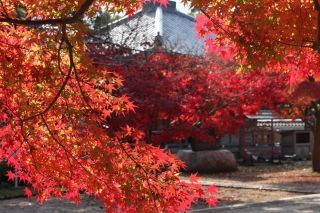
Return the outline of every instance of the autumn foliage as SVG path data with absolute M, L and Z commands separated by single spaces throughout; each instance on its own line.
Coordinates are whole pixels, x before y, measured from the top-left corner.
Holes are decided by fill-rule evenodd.
M 167 50 L 155 48 L 145 52 L 137 53 L 133 50 L 111 46 L 106 49 L 97 44 L 93 44 L 90 51 L 95 59 L 95 63 L 102 64 L 122 76 L 124 80 L 124 85 L 117 92 L 118 97 L 124 94 L 128 94 L 135 105 L 134 110 L 123 116 L 111 115 L 108 120 L 110 125 L 109 131 L 121 128 L 124 124 L 128 124 L 144 132 L 146 142 L 151 144 L 160 145 L 179 142 L 190 137 L 197 140 L 212 143 L 217 142 L 220 137 L 227 133 L 234 133 L 243 123 L 245 115 L 256 113 L 262 106 L 274 107 L 274 103 L 283 100 L 283 95 L 281 91 L 284 87 L 285 76 L 277 73 L 262 72 L 236 73 L 241 66 L 234 59 L 235 53 L 233 48 L 227 47 L 220 47 L 207 40 L 207 50 L 206 56 L 196 56 L 173 53 Z M 114 58 L 105 57 L 111 50 L 114 54 Z
M 84 20 L 93 16 L 103 5 L 110 13 L 121 12 L 131 15 L 145 2 L 134 0 L 109 1 L 97 0 L 67 1 L 4 1 L 0 5 L 0 101 L 1 138 L 0 158 L 17 171 L 19 180 L 29 185 L 25 190 L 26 196 L 31 196 L 31 187 L 35 190 L 38 200 L 42 202 L 53 196 L 80 202 L 79 192 L 84 192 L 101 200 L 108 211 L 149 212 L 178 212 L 187 209 L 200 198 L 205 198 L 210 205 L 215 205 L 215 188 L 210 186 L 207 192 L 197 183 L 197 176 L 191 175 L 189 184 L 180 180 L 179 169 L 184 166 L 176 157 L 154 145 L 170 142 L 178 142 L 188 137 L 192 137 L 202 141 L 213 142 L 226 132 L 232 132 L 243 123 L 244 115 L 254 113 L 262 106 L 275 107 L 279 103 L 290 103 L 299 109 L 304 104 L 319 99 L 317 89 L 320 38 L 316 20 L 320 7 L 316 1 L 228 1 L 192 1 L 192 5 L 201 10 L 204 15 L 197 18 L 197 31 L 207 44 L 206 56 L 199 57 L 169 53 L 160 50 L 138 53 L 129 50 L 104 48 L 89 45 L 86 41 L 89 30 Z M 15 176 L 12 170 L 7 175 L 11 181 Z M 160 0 L 161 5 L 166 5 L 167 0 Z

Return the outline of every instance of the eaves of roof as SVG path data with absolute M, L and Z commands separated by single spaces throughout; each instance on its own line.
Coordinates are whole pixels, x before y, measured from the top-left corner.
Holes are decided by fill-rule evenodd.
M 105 27 L 106 28 L 110 28 L 109 29 L 120 25 L 127 22 L 127 20 L 132 19 L 136 17 L 138 17 L 144 14 L 144 13 L 155 12 L 156 8 L 156 7 L 151 8 L 153 9 L 142 9 L 136 12 L 133 16 L 129 16 L 127 15 L 119 19 Z M 183 13 L 177 10 L 168 10 L 164 9 L 165 14 L 166 13 L 170 13 L 181 17 L 189 20 L 195 22 L 195 18 L 186 14 Z M 104 28 L 101 29 L 102 31 Z

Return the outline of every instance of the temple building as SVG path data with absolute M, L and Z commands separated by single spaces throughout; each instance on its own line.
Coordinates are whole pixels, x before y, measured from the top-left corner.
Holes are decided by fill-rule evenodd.
M 154 51 L 154 47 L 160 47 L 163 51 L 181 54 L 186 54 L 200 56 L 204 54 L 204 41 L 198 38 L 195 27 L 195 18 L 178 11 L 176 7 L 176 2 L 170 1 L 166 8 L 152 2 L 146 2 L 141 10 L 137 12 L 131 17 L 126 16 L 101 28 L 99 32 L 100 39 L 106 40 L 110 43 L 138 52 L 149 51 Z M 286 156 L 295 157 L 299 159 L 305 159 L 310 157 L 313 140 L 312 132 L 307 128 L 302 120 L 282 119 L 269 110 L 265 109 L 259 112 L 255 115 L 246 115 L 246 126 L 233 135 L 227 134 L 219 140 L 220 147 L 231 150 L 238 159 L 250 158 L 266 160 L 272 160 L 282 158 Z M 174 145 L 169 149 L 176 150 L 187 147 L 181 145 Z

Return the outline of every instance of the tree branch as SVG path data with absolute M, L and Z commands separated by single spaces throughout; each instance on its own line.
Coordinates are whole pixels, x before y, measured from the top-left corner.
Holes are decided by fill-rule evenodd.
M 150 189 L 150 193 L 152 196 L 154 205 L 156 212 L 158 212 L 158 208 L 156 202 L 156 198 L 155 194 L 152 193 L 150 181 L 150 180 L 148 179 L 153 178 L 148 176 L 148 172 L 135 158 L 128 153 L 126 149 L 121 142 L 118 142 L 120 146 L 120 147 L 125 154 L 129 159 L 133 161 L 134 164 L 144 172 L 146 179 L 148 187 L 149 191 Z M 154 180 L 157 181 L 159 180 Z
M 41 115 L 41 118 L 50 135 L 53 139 L 64 151 L 64 152 L 69 164 L 70 178 L 72 178 L 73 174 L 73 163 L 72 165 L 71 161 L 69 157 L 69 153 L 73 159 L 74 158 L 71 153 L 72 152 L 69 152 L 65 146 L 56 138 L 54 134 L 50 128 L 43 115 Z
M 318 13 L 317 16 L 317 35 L 316 40 L 313 45 L 313 49 L 318 51 L 319 53 L 320 51 L 320 5 L 318 0 L 313 0 L 315 9 L 316 9 Z
M 33 165 L 37 172 L 43 176 L 43 177 L 47 176 L 43 174 L 40 170 L 33 154 L 33 150 L 32 146 L 29 141 L 27 135 L 25 134 L 24 127 L 24 123 L 22 122 L 20 127 L 20 131 L 21 135 L 24 140 L 24 141 L 27 145 L 29 149 L 30 154 L 32 159 L 31 159 L 33 163 Z
M 315 9 L 318 11 L 320 11 L 320 5 L 318 1 L 319 0 L 313 0 Z
M 6 9 L 2 0 L 0 0 L 0 3 L 3 10 L 2 14 L 3 12 L 3 16 L 4 14 L 7 18 L 9 16 L 7 11 L 6 10 Z
M 96 178 L 97 180 L 104 181 L 99 177 L 93 173 L 80 162 L 79 161 L 72 153 L 55 135 L 49 126 L 49 125 L 46 120 L 44 116 L 42 115 L 41 114 L 41 118 L 45 126 L 49 133 L 49 134 L 58 145 L 63 149 L 67 156 L 68 155 L 87 173 L 87 174 L 92 176 Z M 68 159 L 69 161 L 69 158 Z
M 230 36 L 229 37 L 229 38 L 233 38 L 232 37 L 229 32 L 224 29 L 223 27 L 216 23 L 213 19 L 205 10 L 201 8 L 200 10 L 202 14 L 203 13 L 217 28 L 219 28 L 226 33 L 226 35 Z
M 63 25 L 62 30 L 62 43 L 64 42 L 66 43 L 69 54 L 70 65 L 69 68 L 68 72 L 65 79 L 62 84 L 59 90 L 53 99 L 50 103 L 44 110 L 40 112 L 23 119 L 22 122 L 33 119 L 48 112 L 56 102 L 65 88 L 68 82 L 71 77 L 72 70 L 74 69 L 73 56 L 72 46 L 67 37 L 66 29 L 65 25 Z
M 8 17 L 8 16 L 4 18 L 0 18 L 0 23 L 3 22 L 14 24 L 25 25 L 45 25 L 47 24 L 52 25 L 67 24 L 71 24 L 81 19 L 85 13 L 94 2 L 94 0 L 86 0 L 81 6 L 77 12 L 71 17 L 61 18 L 43 19 L 27 20 L 19 19 L 15 19 Z

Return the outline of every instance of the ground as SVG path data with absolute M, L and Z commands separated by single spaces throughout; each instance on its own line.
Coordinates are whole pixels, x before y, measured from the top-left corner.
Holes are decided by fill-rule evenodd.
M 81 204 L 77 205 L 73 203 L 63 200 L 63 201 L 55 199 L 51 199 L 42 205 L 36 202 L 35 198 L 28 199 L 24 198 L 19 198 L 4 200 L 0 200 L 0 213 L 81 213 L 79 212 L 88 213 L 104 213 L 103 205 L 97 200 L 84 196 Z
M 310 161 L 293 161 L 280 164 L 256 164 L 253 166 L 239 166 L 238 171 L 229 173 L 207 174 L 198 174 L 202 177 L 201 180 L 204 184 L 210 185 L 210 183 L 218 185 L 218 197 L 221 203 L 217 206 L 223 206 L 238 203 L 243 203 L 276 200 L 280 198 L 297 196 L 307 194 L 320 193 L 320 174 L 312 172 Z
M 281 208 L 284 210 L 290 209 L 292 205 L 299 205 L 294 208 L 304 208 L 308 209 L 312 212 L 310 208 L 320 209 L 320 174 L 311 172 L 311 162 L 307 161 L 289 162 L 282 164 L 257 164 L 254 166 L 239 166 L 238 171 L 230 173 L 206 174 L 199 174 L 201 177 L 200 182 L 205 185 L 209 185 L 213 184 L 218 186 L 218 208 L 214 212 L 259 212 L 266 209 L 266 212 L 275 208 Z M 1 188 L 0 193 L 0 213 L 8 212 L 12 213 L 27 212 L 94 212 L 104 212 L 101 202 L 85 196 L 83 202 L 78 206 L 69 202 L 51 199 L 42 206 L 36 203 L 34 198 L 27 200 L 26 198 L 4 199 L 8 195 L 6 189 Z M 212 208 L 208 210 L 202 201 L 193 206 L 194 211 L 207 212 L 212 212 Z M 20 187 L 12 196 L 22 195 L 22 191 Z M 313 196 L 309 203 L 307 196 Z M 292 200 L 279 201 L 284 198 Z M 182 178 L 187 179 L 186 174 Z M 263 202 L 265 203 L 253 204 L 258 202 Z M 306 195 L 308 194 L 316 194 L 314 195 Z
M 253 166 L 239 166 L 238 171 L 234 172 L 225 173 L 209 174 L 201 174 L 202 177 L 207 178 L 218 180 L 233 180 L 247 182 L 282 184 L 285 183 L 297 183 L 316 184 L 320 183 L 320 174 L 318 173 L 312 172 L 311 165 L 311 161 L 292 161 L 279 164 L 257 163 Z
M 273 213 L 277 212 L 286 213 L 318 213 L 320 208 L 320 194 L 313 194 L 311 195 L 306 195 L 290 198 L 285 198 L 278 200 L 263 202 L 244 204 L 233 205 L 224 207 L 212 208 L 196 209 L 191 212 L 198 213 L 212 213 L 210 212 L 219 213 Z
M 219 194 L 218 195 L 218 199 L 219 201 L 217 206 L 219 207 L 233 204 L 246 203 L 251 203 L 263 201 L 267 201 L 280 199 L 286 197 L 293 197 L 304 194 L 305 193 L 296 193 L 280 191 L 259 190 L 251 189 L 228 188 L 225 187 L 218 187 Z
M 13 183 L 1 182 L 0 185 L 0 200 L 6 199 L 8 198 L 12 198 L 24 196 L 24 187 L 22 186 L 17 187 L 19 188 L 14 188 Z

